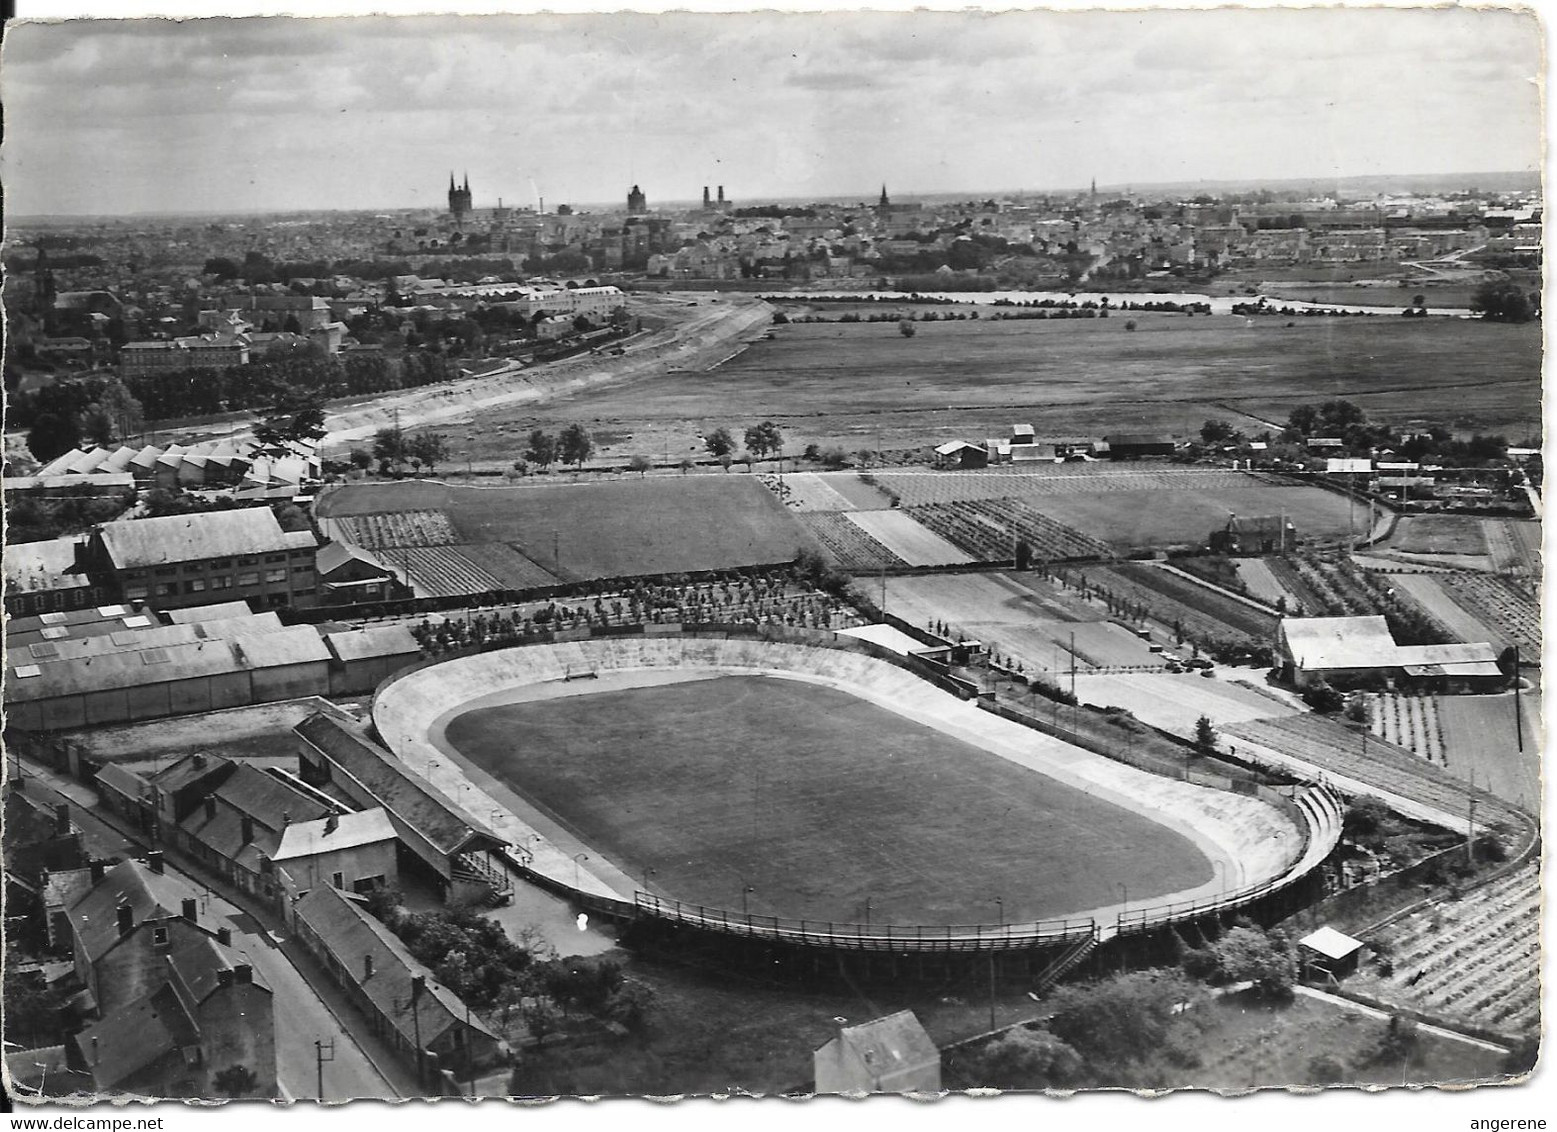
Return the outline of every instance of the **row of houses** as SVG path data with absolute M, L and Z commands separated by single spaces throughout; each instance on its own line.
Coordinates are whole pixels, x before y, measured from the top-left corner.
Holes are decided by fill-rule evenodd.
M 73 449 L 44 464 L 32 478 L 81 477 L 89 483 L 103 476 L 128 474 L 136 487 L 175 489 L 230 488 L 240 491 L 288 487 L 300 490 L 322 480 L 322 467 L 317 443 L 300 439 L 266 447 L 252 441 L 212 440 L 188 446 L 177 444 L 109 447 L 95 446 Z

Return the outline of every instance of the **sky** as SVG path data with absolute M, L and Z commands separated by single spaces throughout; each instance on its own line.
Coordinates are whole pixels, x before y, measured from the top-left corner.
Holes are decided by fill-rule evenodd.
M 1359 9 L 959 13 L 866 12 L 69 21 L 12 25 L 5 38 L 0 90 L 7 117 L 0 172 L 13 215 L 440 207 L 450 171 L 469 176 L 477 206 L 620 202 L 635 182 L 656 202 L 687 201 L 721 183 L 735 202 L 790 197 L 873 197 L 884 183 L 896 194 L 1070 189 L 1177 181 L 1533 170 L 1541 165 L 1540 27 L 1532 16 L 1493 10 Z

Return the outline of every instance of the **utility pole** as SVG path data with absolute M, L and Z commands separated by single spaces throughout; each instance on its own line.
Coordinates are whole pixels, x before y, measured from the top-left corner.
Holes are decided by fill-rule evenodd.
M 1475 845 L 1474 836 L 1475 824 L 1474 820 L 1476 805 L 1476 800 L 1473 796 L 1469 802 L 1467 845 L 1467 861 L 1473 868 L 1475 863 Z
M 1514 710 L 1516 726 L 1516 734 L 1519 753 L 1524 751 L 1520 693 L 1519 660 L 1519 650 L 1516 642 L 1513 646 L 1513 670 Z
M 316 1075 L 317 1095 L 319 1100 L 322 1104 L 325 1099 L 323 1080 L 323 1065 L 327 1062 L 334 1060 L 334 1038 L 327 1042 L 317 1039 L 314 1043 L 316 1050 Z
M 990 1031 L 995 1030 L 997 1025 L 996 1016 L 995 954 L 992 949 L 989 956 Z

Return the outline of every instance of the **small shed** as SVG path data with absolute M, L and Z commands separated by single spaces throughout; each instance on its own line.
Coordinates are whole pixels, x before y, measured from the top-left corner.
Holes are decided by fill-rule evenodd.
M 989 454 L 984 447 L 960 440 L 945 443 L 936 447 L 936 466 L 944 468 L 983 468 L 989 463 Z
M 1323 926 L 1299 941 L 1300 955 L 1305 971 L 1315 972 L 1326 980 L 1334 982 L 1356 971 L 1366 952 L 1366 944 L 1328 926 Z
M 913 1012 L 906 1010 L 858 1025 L 841 1027 L 839 1035 L 814 1052 L 815 1091 L 820 1094 L 859 1093 L 938 1093 L 941 1089 L 941 1054 Z

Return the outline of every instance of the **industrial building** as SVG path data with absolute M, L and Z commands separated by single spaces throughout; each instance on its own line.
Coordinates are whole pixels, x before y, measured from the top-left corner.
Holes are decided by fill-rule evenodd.
M 1276 655 L 1284 679 L 1300 688 L 1325 683 L 1339 686 L 1385 680 L 1399 687 L 1429 688 L 1440 691 L 1491 691 L 1500 689 L 1506 681 L 1494 646 L 1487 642 L 1398 646 L 1383 616 L 1318 618 L 1283 618 L 1277 626 Z

